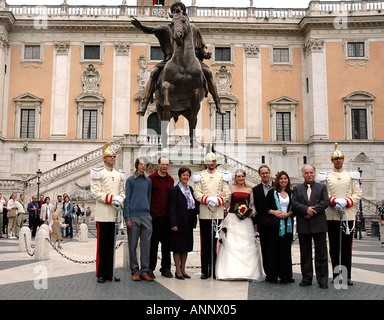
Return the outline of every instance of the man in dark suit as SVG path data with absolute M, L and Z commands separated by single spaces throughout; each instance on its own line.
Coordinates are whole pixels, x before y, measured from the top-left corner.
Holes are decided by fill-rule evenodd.
M 262 182 L 253 188 L 254 203 L 257 214 L 252 218 L 257 231 L 259 232 L 260 238 L 260 243 L 262 254 L 264 271 L 266 275 L 266 281 L 270 282 L 275 280 L 269 276 L 269 271 L 266 264 L 267 258 L 267 234 L 268 230 L 263 223 L 264 218 L 266 214 L 264 207 L 266 203 L 266 196 L 268 192 L 273 186 L 273 181 L 271 180 L 269 167 L 266 165 L 260 165 L 258 172 Z
M 311 284 L 313 275 L 312 256 L 312 237 L 315 245 L 315 264 L 316 278 L 320 288 L 324 289 L 328 288 L 328 256 L 326 242 L 327 223 L 325 211 L 329 204 L 329 199 L 326 185 L 315 182 L 315 167 L 308 165 L 302 168 L 302 174 L 304 179 L 304 183 L 294 187 L 292 203 L 292 208 L 297 220 L 297 230 L 299 237 L 301 269 L 302 275 L 302 280 L 299 286 L 306 286 Z

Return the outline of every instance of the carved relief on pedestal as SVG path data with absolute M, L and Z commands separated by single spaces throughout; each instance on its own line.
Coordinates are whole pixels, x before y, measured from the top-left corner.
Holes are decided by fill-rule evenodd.
M 145 94 L 146 82 L 147 84 L 148 79 L 147 60 L 144 55 L 140 55 L 138 61 L 140 68 L 140 69 L 137 75 L 137 79 L 139 86 L 139 91 L 135 94 L 134 99 L 140 101 L 144 98 Z

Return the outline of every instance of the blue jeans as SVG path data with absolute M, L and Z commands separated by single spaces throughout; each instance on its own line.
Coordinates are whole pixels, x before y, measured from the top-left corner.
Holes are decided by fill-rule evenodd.
M 69 226 L 65 228 L 65 237 L 69 237 L 68 236 L 72 238 L 73 236 L 73 235 L 72 218 L 68 216 L 65 216 L 65 224 L 68 224 Z

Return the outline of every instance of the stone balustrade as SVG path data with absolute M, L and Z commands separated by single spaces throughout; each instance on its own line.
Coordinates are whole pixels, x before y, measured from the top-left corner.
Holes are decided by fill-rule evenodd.
M 272 19 L 288 19 L 297 20 L 306 17 L 330 15 L 335 15 L 346 12 L 351 15 L 358 15 L 362 13 L 365 15 L 383 13 L 384 5 L 384 1 L 311 1 L 307 9 L 301 8 L 258 8 L 254 7 L 242 8 L 200 7 L 189 7 L 188 10 L 189 17 L 193 20 L 208 19 L 212 18 L 222 20 L 243 19 L 249 21 L 250 18 L 267 20 Z M 168 18 L 168 13 L 169 7 L 159 6 L 129 6 L 125 5 L 115 6 L 97 6 L 75 5 L 61 4 L 63 5 L 8 5 L 5 0 L 0 0 L 0 11 L 11 11 L 16 18 L 31 19 L 46 17 L 48 19 L 88 19 L 92 18 L 97 19 L 109 19 L 126 20 L 132 17 L 149 18 Z

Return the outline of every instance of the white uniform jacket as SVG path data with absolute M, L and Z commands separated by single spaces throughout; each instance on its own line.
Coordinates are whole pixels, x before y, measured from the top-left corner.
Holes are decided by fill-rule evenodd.
M 124 189 L 125 175 L 122 171 L 112 170 L 111 170 L 104 167 L 100 168 L 95 168 L 91 169 L 91 193 L 93 197 L 96 201 L 95 216 L 95 221 L 100 222 L 115 222 L 116 218 L 116 210 L 112 203 L 112 199 L 114 195 L 121 195 L 125 200 L 125 193 Z
M 359 182 L 360 176 L 358 172 L 351 172 L 347 170 L 343 170 L 339 171 L 330 171 L 324 174 L 320 174 L 317 179 L 326 183 L 330 204 L 326 210 L 327 220 L 340 220 L 340 216 L 339 212 L 335 208 L 335 199 L 340 198 L 347 200 L 347 206 L 343 209 L 347 217 L 348 221 L 354 221 L 355 219 L 356 212 L 358 209 L 359 201 L 362 197 L 362 193 Z
M 231 173 L 228 171 L 225 172 L 217 170 L 210 174 L 207 170 L 199 172 L 194 173 L 192 177 L 192 181 L 194 182 L 194 195 L 196 200 L 200 202 L 200 210 L 199 219 L 212 219 L 212 212 L 208 209 L 208 205 L 207 198 L 210 196 L 218 197 L 219 206 L 215 207 L 216 211 L 214 214 L 215 219 L 224 219 L 224 209 L 223 204 L 230 199 L 231 192 L 229 187 L 229 183 L 232 179 Z M 222 191 L 227 195 L 224 197 L 219 196 Z

